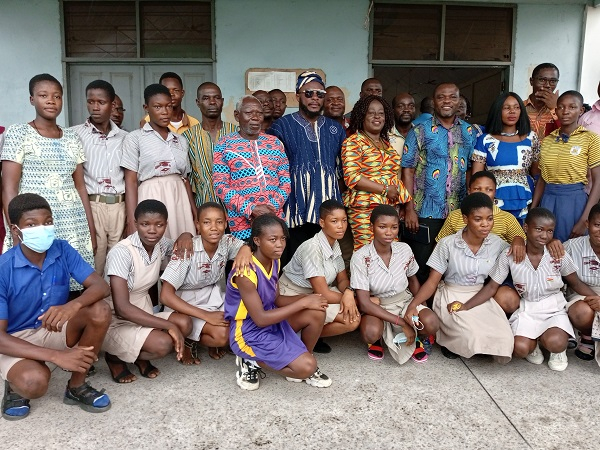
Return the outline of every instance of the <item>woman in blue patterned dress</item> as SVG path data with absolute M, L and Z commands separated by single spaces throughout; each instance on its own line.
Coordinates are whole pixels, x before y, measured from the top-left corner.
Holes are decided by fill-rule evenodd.
M 522 100 L 518 95 L 512 92 L 508 92 L 500 95 L 491 106 L 485 128 L 487 133 L 478 138 L 472 158 L 472 173 L 487 169 L 495 175 L 498 183 L 496 194 L 497 205 L 503 210 L 512 213 L 522 225 L 533 197 L 533 177 L 539 176 L 538 164 L 540 147 L 539 141 L 535 132 L 531 131 L 531 125 Z
M 32 78 L 29 84 L 30 100 L 36 111 L 36 118 L 29 123 L 12 125 L 7 129 L 1 155 L 2 163 L 2 193 L 6 218 L 6 205 L 17 195 L 23 193 L 36 193 L 45 198 L 52 208 L 57 239 L 64 239 L 79 252 L 86 262 L 94 266 L 93 250 L 96 236 L 83 174 L 84 151 L 78 135 L 70 129 L 63 129 L 57 125 L 56 120 L 62 109 L 62 87 L 57 79 L 48 74 L 41 74 Z M 71 291 L 80 290 L 81 286 L 71 279 Z M 12 246 L 12 237 L 8 234 L 4 242 L 7 248 Z

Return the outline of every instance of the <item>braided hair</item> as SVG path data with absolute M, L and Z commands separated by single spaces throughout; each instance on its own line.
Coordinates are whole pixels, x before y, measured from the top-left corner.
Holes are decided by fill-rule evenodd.
M 385 119 L 383 127 L 380 134 L 383 139 L 388 140 L 389 133 L 393 128 L 395 123 L 393 110 L 387 101 L 379 96 L 373 95 L 369 95 L 359 99 L 354 106 L 350 118 L 350 129 L 351 133 L 364 130 L 364 122 L 370 105 L 373 101 L 377 101 L 381 103 L 384 109 Z

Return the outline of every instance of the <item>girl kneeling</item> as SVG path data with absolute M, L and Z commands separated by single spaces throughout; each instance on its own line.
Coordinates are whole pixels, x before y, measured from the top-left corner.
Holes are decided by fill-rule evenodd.
M 369 345 L 368 356 L 372 359 L 383 359 L 382 336 L 392 356 L 398 363 L 403 364 L 412 356 L 414 361 L 424 363 L 427 359 L 427 355 L 418 337 L 419 346 L 415 341 L 415 331 L 424 336 L 434 335 L 440 326 L 434 312 L 418 303 L 409 314 L 407 310 L 410 302 L 419 289 L 420 285 L 416 277 L 418 267 L 411 249 L 406 243 L 394 242 L 398 235 L 399 219 L 396 209 L 388 205 L 381 205 L 374 208 L 370 218 L 374 241 L 359 249 L 351 258 L 351 286 L 355 291 L 362 314 L 360 330 L 363 340 Z M 394 343 L 394 337 L 401 332 L 405 334 L 407 341 L 399 346 Z M 377 298 L 374 303 L 370 296 Z
M 318 294 L 309 295 L 289 305 L 279 308 L 275 304 L 278 293 L 278 285 L 279 259 L 285 247 L 288 234 L 287 227 L 283 221 L 274 215 L 262 215 L 254 220 L 250 240 L 255 270 L 249 269 L 240 275 L 232 271 L 228 280 L 225 298 L 225 320 L 230 321 L 230 346 L 236 357 L 237 370 L 236 375 L 238 385 L 244 390 L 256 390 L 259 386 L 260 368 L 269 368 L 278 372 L 290 381 L 299 382 L 303 380 L 310 385 L 318 387 L 328 387 L 332 381 L 318 369 L 316 359 L 307 349 L 312 349 L 321 333 L 324 323 L 327 300 Z M 297 336 L 297 331 L 301 331 L 302 339 Z M 295 321 L 287 323 L 293 317 Z
M 424 302 L 434 294 L 433 309 L 440 319 L 440 328 L 437 334 L 438 343 L 442 346 L 442 353 L 450 359 L 460 356 L 469 358 L 476 354 L 494 355 L 499 362 L 509 362 L 513 351 L 513 337 L 505 313 L 493 298 L 473 309 L 465 307 L 458 314 L 450 313 L 450 307 L 470 298 L 481 289 L 499 254 L 506 250 L 509 245 L 491 232 L 493 225 L 493 202 L 487 195 L 478 192 L 469 195 L 462 201 L 461 210 L 466 227 L 455 234 L 441 239 L 437 245 L 427 263 L 431 269 L 429 277 L 415 297 L 408 310 Z

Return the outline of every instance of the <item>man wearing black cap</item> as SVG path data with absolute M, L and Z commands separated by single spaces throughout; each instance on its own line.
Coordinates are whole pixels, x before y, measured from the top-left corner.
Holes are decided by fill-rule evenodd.
M 321 115 L 326 94 L 324 81 L 318 73 L 311 71 L 306 71 L 299 75 L 296 87 L 296 95 L 299 105 L 299 111 L 282 117 L 274 122 L 267 132 L 279 138 L 284 144 L 290 164 L 291 192 L 284 212 L 290 229 L 290 238 L 282 259 L 282 267 L 289 261 L 300 244 L 314 236 L 320 230 L 319 221 L 319 208 L 322 202 L 329 199 L 341 200 L 339 181 L 342 177 L 341 160 L 340 156 L 342 143 L 345 138 L 345 131 L 339 123 Z

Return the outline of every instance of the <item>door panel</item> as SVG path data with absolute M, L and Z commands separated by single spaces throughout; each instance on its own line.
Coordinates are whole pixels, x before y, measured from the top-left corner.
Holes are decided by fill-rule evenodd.
M 201 64 L 187 65 L 174 65 L 163 64 L 159 65 L 145 65 L 145 78 L 147 85 L 153 83 L 157 83 L 163 73 L 168 72 L 175 72 L 182 78 L 185 94 L 182 103 L 182 108 L 189 114 L 200 121 L 200 112 L 195 102 L 197 87 L 204 82 L 213 80 L 213 68 L 211 64 L 199 65 Z
M 148 84 L 156 83 L 164 72 L 171 71 L 181 75 L 186 89 L 186 94 L 183 100 L 183 108 L 193 116 L 200 119 L 200 114 L 195 102 L 197 86 L 206 81 L 213 81 L 213 69 L 211 64 L 178 65 L 124 64 L 69 64 L 69 77 L 68 81 L 69 93 L 69 125 L 81 124 L 88 116 L 85 98 L 85 88 L 90 82 L 100 78 L 111 83 L 122 100 L 126 110 L 123 125 L 126 130 L 138 129 L 140 120 L 144 117 L 143 102 L 143 90 Z

